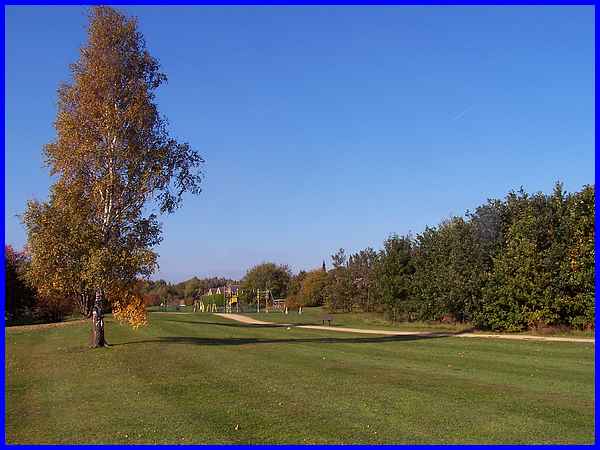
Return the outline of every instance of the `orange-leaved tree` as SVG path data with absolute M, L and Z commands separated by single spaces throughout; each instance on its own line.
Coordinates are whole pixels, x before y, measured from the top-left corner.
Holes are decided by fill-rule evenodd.
M 171 213 L 180 206 L 183 193 L 200 193 L 202 157 L 186 143 L 179 143 L 169 135 L 166 120 L 158 114 L 154 92 L 166 79 L 156 59 L 150 55 L 134 18 L 129 18 L 109 7 L 95 7 L 91 9 L 87 43 L 81 50 L 79 60 L 71 65 L 72 81 L 61 86 L 58 91 L 58 113 L 55 123 L 56 139 L 44 147 L 47 165 L 56 179 L 47 202 L 31 201 L 24 216 L 32 262 L 29 277 L 37 289 L 44 294 L 71 298 L 92 321 L 91 346 L 105 346 L 103 312 L 107 304 L 111 306 L 115 317 L 136 326 L 145 322 L 144 304 L 134 287 L 139 276 L 149 276 L 156 268 L 156 255 L 152 248 L 162 240 L 157 214 Z

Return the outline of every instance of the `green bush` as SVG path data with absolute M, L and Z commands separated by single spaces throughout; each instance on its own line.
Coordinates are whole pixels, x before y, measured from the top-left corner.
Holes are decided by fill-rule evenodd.
M 333 266 L 325 280 L 325 304 L 331 311 L 382 310 L 393 320 L 452 320 L 472 322 L 480 328 L 502 331 L 518 331 L 530 328 L 560 327 L 593 328 L 595 312 L 595 255 L 594 250 L 595 186 L 584 186 L 580 192 L 566 194 L 561 184 L 557 183 L 552 194 L 527 194 L 523 189 L 508 194 L 504 200 L 489 200 L 464 217 L 454 217 L 433 228 L 428 227 L 417 238 L 392 236 L 385 241 L 381 252 L 365 249 L 347 258 L 343 249 L 332 256 Z
M 214 294 L 212 295 L 205 295 L 201 297 L 201 300 L 206 304 L 215 304 L 218 306 L 224 306 L 225 304 L 225 298 L 223 294 Z

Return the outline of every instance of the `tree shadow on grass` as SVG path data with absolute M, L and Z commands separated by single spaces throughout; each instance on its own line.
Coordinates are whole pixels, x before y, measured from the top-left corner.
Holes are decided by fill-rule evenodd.
M 173 319 L 161 319 L 165 321 L 190 324 L 209 325 L 238 328 L 280 328 L 310 326 L 322 326 L 322 323 L 312 322 L 302 322 L 285 324 L 281 323 L 257 324 L 237 322 L 219 322 L 197 321 L 193 321 Z M 411 330 L 411 332 L 417 332 L 424 333 L 422 337 L 444 337 L 457 335 L 479 331 L 475 326 L 458 331 L 449 330 L 431 331 L 419 331 Z M 402 332 L 402 329 L 392 329 L 388 330 L 379 330 L 382 331 L 393 331 Z M 336 325 L 332 325 L 330 329 L 335 330 Z M 343 326 L 346 328 L 355 328 L 357 327 Z
M 114 346 L 155 343 L 162 344 L 179 344 L 209 346 L 231 346 L 244 345 L 267 344 L 296 344 L 311 343 L 334 344 L 360 344 L 415 341 L 420 340 L 451 337 L 454 333 L 427 333 L 429 334 L 417 335 L 385 336 L 381 337 L 359 337 L 337 338 L 333 337 L 311 338 L 298 338 L 272 339 L 250 338 L 208 338 L 185 336 L 174 336 L 160 337 L 153 339 L 143 340 L 111 344 Z

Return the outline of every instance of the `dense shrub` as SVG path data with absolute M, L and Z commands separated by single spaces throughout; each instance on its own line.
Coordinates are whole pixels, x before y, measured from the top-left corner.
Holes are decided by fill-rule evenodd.
M 206 304 L 214 304 L 218 306 L 224 306 L 225 304 L 225 298 L 223 294 L 213 294 L 211 295 L 205 295 L 201 297 L 201 300 Z
M 490 200 L 462 217 L 453 217 L 436 227 L 428 227 L 414 239 L 409 236 L 392 236 L 385 241 L 381 252 L 366 249 L 347 258 L 342 248 L 333 257 L 333 269 L 328 272 L 324 289 L 326 306 L 333 311 L 382 310 L 393 320 L 443 320 L 469 321 L 480 327 L 494 330 L 517 331 L 529 328 L 544 329 L 565 327 L 590 328 L 594 326 L 595 303 L 594 222 L 594 186 L 584 186 L 580 192 L 569 194 L 564 192 L 561 184 L 557 183 L 552 194 L 528 194 L 523 190 L 509 193 L 504 200 Z
M 418 313 L 420 319 L 438 320 L 444 317 L 451 317 L 462 322 L 471 320 L 481 307 L 481 293 L 484 282 L 484 257 L 481 246 L 477 240 L 472 225 L 462 218 L 456 217 L 442 223 L 438 228 L 427 228 L 417 239 L 414 261 L 415 274 L 412 280 L 412 293 L 415 300 L 421 304 Z
M 25 278 L 25 274 L 27 263 L 27 256 L 22 252 L 17 252 L 9 245 L 5 245 L 5 312 L 6 320 L 10 322 L 32 316 L 32 309 L 36 302 L 35 292 L 27 284 Z
M 402 314 L 412 310 L 411 299 L 411 281 L 415 272 L 414 259 L 414 241 L 409 237 L 401 237 L 393 235 L 384 241 L 383 249 L 379 253 L 374 266 L 374 273 L 376 301 L 383 306 L 386 311 L 391 314 L 392 320 L 398 320 Z
M 5 317 L 8 324 L 19 324 L 53 322 L 61 321 L 72 312 L 72 303 L 70 299 L 59 297 L 45 297 L 38 294 L 29 284 L 27 278 L 27 272 L 29 268 L 29 258 L 25 252 L 17 252 L 10 246 L 5 246 Z

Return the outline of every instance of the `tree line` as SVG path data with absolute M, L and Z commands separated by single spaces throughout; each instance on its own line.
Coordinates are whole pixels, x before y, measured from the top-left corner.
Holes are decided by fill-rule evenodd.
M 65 316 L 77 313 L 83 313 L 71 296 L 44 296 L 35 288 L 36 284 L 30 277 L 37 275 L 31 269 L 31 256 L 25 251 L 16 251 L 11 245 L 5 245 L 6 317 L 9 324 L 45 322 L 54 322 L 63 320 Z M 238 283 L 234 280 L 222 277 L 213 277 L 203 278 L 193 277 L 177 284 L 162 280 L 155 280 L 138 279 L 133 288 L 142 300 L 145 306 L 153 306 L 163 304 L 179 304 L 183 301 L 190 305 L 193 300 L 199 298 L 211 288 L 215 288 Z M 111 312 L 111 305 L 107 305 L 104 312 Z
M 380 250 L 367 248 L 348 255 L 343 248 L 331 256 L 332 266 L 293 274 L 288 266 L 267 262 L 252 267 L 240 281 L 221 277 L 203 278 L 194 277 L 181 283 L 139 280 L 136 289 L 147 305 L 192 301 L 203 296 L 208 289 L 240 283 L 240 301 L 250 304 L 255 303 L 257 290 L 270 290 L 274 298 L 285 298 L 288 307 L 325 306 L 330 312 L 381 312 L 394 321 L 447 321 L 470 322 L 482 329 L 517 331 L 535 327 L 564 326 L 581 329 L 593 327 L 595 310 L 594 265 L 594 186 L 589 184 L 576 193 L 566 193 L 558 182 L 551 194 L 528 194 L 523 189 L 511 192 L 502 200 L 493 199 L 460 217 L 451 217 L 417 235 L 389 235 Z M 72 302 L 38 298 L 32 284 L 27 281 L 29 257 L 7 246 L 5 250 L 6 270 L 6 317 L 58 320 L 72 308 Z
M 369 247 L 349 255 L 342 247 L 331 257 L 332 267 L 328 270 L 324 267 L 293 275 L 286 265 L 264 263 L 250 269 L 242 281 L 246 301 L 253 302 L 253 293 L 258 289 L 271 289 L 275 298 L 285 296 L 287 307 L 324 306 L 331 312 L 382 312 L 392 321 L 446 321 L 469 322 L 478 328 L 502 331 L 513 331 L 548 327 L 593 328 L 595 312 L 595 260 L 594 241 L 595 185 L 587 185 L 577 192 L 568 194 L 557 181 L 551 194 L 538 193 L 530 194 L 522 190 L 509 192 L 504 199 L 491 199 L 461 217 L 451 217 L 417 235 L 390 235 L 379 251 Z
M 511 192 L 502 200 L 490 200 L 462 217 L 451 217 L 435 227 L 427 227 L 420 235 L 388 236 L 379 252 L 370 247 L 348 256 L 342 248 L 332 256 L 333 267 L 327 272 L 320 270 L 300 273 L 290 281 L 290 302 L 299 305 L 324 305 L 331 311 L 381 311 L 392 320 L 447 320 L 472 323 L 482 329 L 517 331 L 535 327 L 564 326 L 575 328 L 592 328 L 594 324 L 595 304 L 594 270 L 594 185 L 586 185 L 578 192 L 567 194 L 558 182 L 551 194 L 528 194 L 523 189 Z
M 217 277 L 199 278 L 194 276 L 192 278 L 179 283 L 170 283 L 162 279 L 157 281 L 145 280 L 140 280 L 140 292 L 147 306 L 159 305 L 162 303 L 169 304 L 185 302 L 188 304 L 204 295 L 208 290 L 233 284 L 237 284 L 237 280 L 221 277 Z

